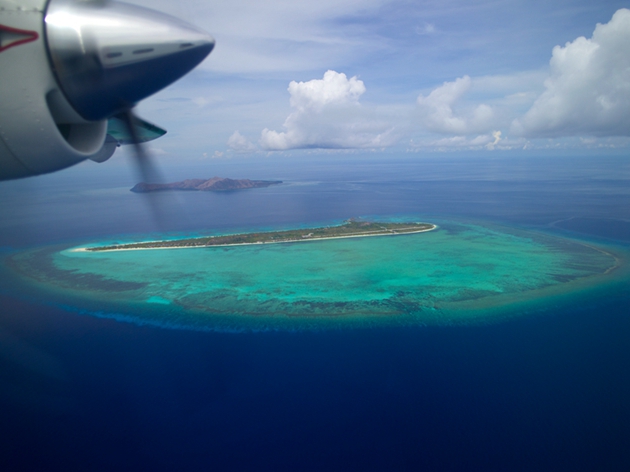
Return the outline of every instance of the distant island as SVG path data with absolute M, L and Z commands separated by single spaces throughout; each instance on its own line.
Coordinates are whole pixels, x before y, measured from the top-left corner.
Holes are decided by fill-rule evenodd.
M 235 179 L 216 177 L 209 179 L 189 179 L 178 182 L 162 184 L 141 182 L 137 184 L 129 190 L 138 193 L 144 193 L 160 191 L 176 190 L 199 191 L 228 191 L 267 187 L 273 185 L 281 184 L 283 181 L 271 181 L 243 179 Z
M 110 251 L 152 249 L 196 248 L 202 247 L 248 245 L 276 243 L 284 243 L 331 239 L 398 235 L 424 232 L 434 230 L 438 226 L 428 223 L 389 223 L 371 222 L 352 219 L 345 221 L 342 225 L 281 231 L 236 234 L 221 236 L 209 236 L 186 239 L 154 241 L 82 248 L 77 249 L 77 251 Z

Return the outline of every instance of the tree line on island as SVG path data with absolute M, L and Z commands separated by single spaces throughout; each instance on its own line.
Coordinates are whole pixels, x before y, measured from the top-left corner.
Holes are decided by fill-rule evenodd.
M 335 238 L 345 238 L 375 236 L 398 235 L 430 231 L 436 228 L 436 225 L 428 223 L 392 223 L 372 222 L 353 219 L 345 221 L 342 225 L 316 228 L 308 228 L 280 231 L 247 233 L 217 236 L 209 236 L 174 240 L 150 241 L 103 246 L 97 246 L 85 248 L 86 251 L 107 251 L 141 249 L 184 248 L 241 245 L 296 242 Z

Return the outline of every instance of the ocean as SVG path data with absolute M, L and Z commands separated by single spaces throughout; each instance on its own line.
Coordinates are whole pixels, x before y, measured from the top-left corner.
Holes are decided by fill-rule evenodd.
M 223 324 L 219 330 L 187 323 L 157 323 L 145 306 L 142 319 L 123 303 L 99 312 L 94 305 L 53 291 L 24 289 L 9 270 L 3 270 L 0 291 L 0 464 L 2 470 L 361 470 L 627 470 L 630 465 L 630 296 L 625 279 L 593 289 L 577 289 L 499 316 L 459 323 L 350 324 L 341 326 L 302 324 Z M 157 193 L 162 218 L 154 220 L 144 195 L 128 192 L 136 181 L 120 162 L 85 165 L 48 176 L 0 184 L 0 246 L 3 259 L 45 247 L 62 249 L 92 243 L 324 225 L 354 217 L 390 219 L 416 217 L 446 225 L 469 225 L 566 238 L 625 255 L 630 245 L 630 167 L 626 156 L 576 156 L 534 157 L 507 154 L 410 156 L 369 153 L 221 160 L 164 166 L 169 180 L 218 176 L 285 181 L 281 186 L 232 193 Z M 288 249 L 277 255 L 299 265 L 305 256 Z M 394 255 L 385 255 L 401 272 L 404 262 Z M 520 274 L 540 266 L 523 261 Z M 224 254 L 224 265 L 245 255 Z M 269 285 L 280 288 L 281 271 Z M 261 263 L 272 264 L 275 257 L 268 256 Z

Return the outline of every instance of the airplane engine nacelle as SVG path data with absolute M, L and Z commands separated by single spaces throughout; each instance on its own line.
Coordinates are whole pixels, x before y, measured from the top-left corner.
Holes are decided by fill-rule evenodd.
M 15 3 L 0 6 L 0 178 L 9 179 L 50 172 L 73 165 L 99 153 L 103 146 L 107 132 L 107 120 L 87 121 L 77 114 L 61 92 L 50 67 L 45 44 L 44 17 L 46 2 L 42 0 L 23 0 L 18 7 Z
M 120 142 L 108 135 L 108 118 L 134 106 L 137 102 L 158 91 L 187 73 L 209 54 L 215 42 L 207 33 L 177 19 L 148 9 L 107 0 L 0 0 L 0 181 L 51 172 L 73 165 L 86 159 L 102 162 L 111 156 Z

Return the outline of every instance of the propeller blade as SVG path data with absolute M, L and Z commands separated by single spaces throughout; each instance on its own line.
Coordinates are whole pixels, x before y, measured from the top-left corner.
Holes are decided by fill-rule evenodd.
M 138 120 L 131 109 L 128 109 L 119 116 L 125 124 L 133 145 L 135 153 L 135 160 L 139 175 L 142 181 L 148 183 L 153 183 L 162 182 L 163 180 L 158 169 L 152 162 L 144 148 L 139 137 L 138 126 Z
M 162 183 L 164 181 L 158 169 L 145 151 L 139 136 L 138 128 L 139 120 L 130 108 L 116 116 L 125 124 L 135 152 L 134 160 L 139 178 L 142 182 L 149 183 Z M 156 193 L 149 192 L 146 196 L 150 206 L 153 217 L 159 226 L 163 227 L 166 220 L 166 215 L 158 200 Z

